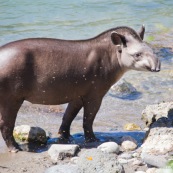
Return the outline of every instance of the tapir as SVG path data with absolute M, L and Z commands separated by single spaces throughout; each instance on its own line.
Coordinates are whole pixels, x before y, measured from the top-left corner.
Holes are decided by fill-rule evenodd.
M 145 31 L 145 27 L 143 25 L 138 33 L 130 27 L 123 26 L 110 29 L 92 38 L 84 40 L 66 40 L 47 38 L 32 38 L 15 41 L 4 45 L 0 47 L 0 128 L 1 132 L 9 151 L 16 152 L 20 149 L 13 136 L 13 131 L 15 124 L 17 113 L 25 99 L 33 104 L 56 105 L 68 103 L 59 131 L 62 138 L 68 139 L 70 135 L 70 125 L 82 107 L 84 109 L 83 124 L 85 139 L 88 143 L 97 140 L 93 132 L 92 126 L 96 115 L 100 107 L 103 98 L 112 85 L 120 79 L 124 73 L 130 70 L 148 71 L 155 72 L 160 71 L 160 61 L 154 54 L 152 49 L 147 43 L 143 41 Z

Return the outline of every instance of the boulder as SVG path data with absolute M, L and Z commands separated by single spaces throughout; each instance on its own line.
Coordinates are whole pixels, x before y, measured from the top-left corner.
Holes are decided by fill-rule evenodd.
M 167 118 L 163 117 L 164 118 L 161 118 L 152 124 L 150 129 L 147 134 L 145 138 L 145 140 L 141 147 L 142 148 L 142 152 L 150 154 L 154 154 L 161 155 L 165 154 L 169 152 L 173 152 L 173 128 L 172 124 L 173 124 L 172 120 L 171 120 Z
M 98 149 L 104 152 L 109 153 L 114 153 L 118 154 L 120 149 L 119 148 L 118 144 L 114 142 L 106 142 L 102 144 L 97 147 L 97 149 Z
M 106 153 L 101 151 L 97 149 L 91 149 L 87 150 L 83 151 L 85 152 L 80 153 L 79 158 L 77 164 L 80 171 L 80 173 L 88 172 L 89 173 L 97 173 L 102 172 L 115 173 L 124 173 L 124 169 L 123 168 L 117 160 L 115 156 L 116 156 L 115 154 L 111 153 Z
M 67 157 L 71 157 L 75 156 L 79 149 L 79 146 L 77 145 L 59 144 L 55 144 L 51 145 L 51 146 L 48 151 L 48 153 L 53 161 L 63 160 L 63 159 Z
M 60 165 L 53 166 L 47 169 L 44 173 L 80 173 L 77 166 L 72 164 L 63 164 L 65 165 L 60 164 Z
M 36 142 L 44 144 L 47 142 L 46 132 L 41 128 L 39 127 L 32 127 L 28 125 L 20 125 L 22 126 L 17 126 L 14 128 L 13 135 L 16 141 L 21 142 Z
M 158 120 L 158 119 L 162 117 L 166 117 L 170 119 L 173 119 L 173 102 L 164 102 L 166 103 L 162 103 L 153 105 L 148 105 L 142 112 L 142 118 L 144 122 L 145 122 L 147 126 L 150 126 L 153 122 Z

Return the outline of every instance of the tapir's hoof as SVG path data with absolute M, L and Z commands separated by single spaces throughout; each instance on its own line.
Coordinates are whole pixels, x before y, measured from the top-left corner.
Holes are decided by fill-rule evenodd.
M 14 148 L 9 148 L 9 152 L 14 153 L 18 153 L 16 152 L 20 151 L 22 150 L 20 148 L 12 147 Z
M 86 138 L 85 140 L 85 143 L 97 142 L 101 142 L 100 141 L 98 138 L 94 137 L 90 138 Z
M 8 147 L 8 151 L 12 153 L 17 153 L 18 151 L 22 151 L 22 150 L 16 143 L 16 146 L 12 146 Z

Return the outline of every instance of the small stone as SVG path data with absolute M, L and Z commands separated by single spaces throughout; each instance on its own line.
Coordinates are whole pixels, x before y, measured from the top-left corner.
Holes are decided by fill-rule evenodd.
M 129 123 L 124 125 L 124 130 L 131 131 L 141 130 L 141 128 L 137 125 L 133 123 Z
M 140 160 L 135 159 L 137 160 L 133 161 L 132 165 L 142 166 L 143 164 L 144 163 Z
M 114 153 L 118 154 L 119 152 L 119 147 L 117 143 L 113 142 L 106 142 L 97 147 L 97 149 L 98 149 L 104 152 L 109 153 Z
M 127 164 L 128 162 L 128 160 L 120 158 L 118 160 L 119 163 L 123 165 L 123 164 Z
M 123 154 L 119 155 L 119 158 L 127 159 L 131 159 L 132 158 L 132 154 L 128 153 L 121 153 Z
M 78 161 L 79 157 L 72 157 L 71 159 L 71 163 L 72 162 L 76 164 Z
M 140 157 L 140 153 L 138 153 L 136 152 L 131 155 L 135 158 L 139 158 Z
M 155 168 L 151 168 L 147 169 L 146 173 L 157 173 L 159 169 Z
M 51 146 L 48 151 L 48 153 L 51 157 L 51 158 L 53 161 L 62 160 L 67 157 L 71 157 L 75 156 L 75 155 L 79 149 L 79 146 L 77 145 L 68 145 L 58 144 L 55 144 L 51 145 Z
M 136 143 L 135 143 L 131 141 L 126 141 L 122 142 L 121 146 L 124 151 L 132 151 L 136 149 L 137 147 Z

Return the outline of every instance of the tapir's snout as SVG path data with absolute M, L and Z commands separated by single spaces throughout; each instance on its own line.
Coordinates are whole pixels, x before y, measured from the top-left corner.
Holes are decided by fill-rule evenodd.
M 155 63 L 154 67 L 151 68 L 151 72 L 159 72 L 161 69 L 161 63 L 159 59 L 157 57 Z

